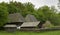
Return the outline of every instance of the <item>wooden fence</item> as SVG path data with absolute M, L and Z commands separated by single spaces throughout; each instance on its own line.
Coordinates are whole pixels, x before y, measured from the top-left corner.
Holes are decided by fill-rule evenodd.
M 38 32 L 43 31 L 53 31 L 60 30 L 60 27 L 52 27 L 50 28 L 21 28 L 20 31 L 40 31 Z

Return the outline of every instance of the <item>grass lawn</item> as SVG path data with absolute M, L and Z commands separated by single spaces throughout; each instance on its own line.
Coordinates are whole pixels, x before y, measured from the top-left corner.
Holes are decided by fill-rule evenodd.
M 2 31 L 0 31 L 0 35 L 60 35 L 60 31 L 54 31 L 42 32 L 18 32 L 10 33 Z

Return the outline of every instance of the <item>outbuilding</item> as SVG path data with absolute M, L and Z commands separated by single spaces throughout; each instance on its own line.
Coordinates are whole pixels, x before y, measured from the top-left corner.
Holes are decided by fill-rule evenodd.
M 39 26 L 40 21 L 36 22 L 25 22 L 21 25 L 21 29 L 19 30 L 33 30 L 40 27 Z
M 24 21 L 25 23 L 25 20 L 23 16 L 19 13 L 12 13 L 14 14 L 9 14 L 8 18 L 8 22 L 5 24 L 5 28 L 7 28 L 7 27 L 11 30 L 9 26 L 15 26 L 16 24 L 17 27 L 15 28 L 20 29 L 20 27 L 23 23 Z M 10 27 L 12 28 L 14 27 Z

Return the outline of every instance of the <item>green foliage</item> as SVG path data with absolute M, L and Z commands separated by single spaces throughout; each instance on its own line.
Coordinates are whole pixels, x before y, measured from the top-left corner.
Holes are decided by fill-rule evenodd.
M 56 25 L 60 25 L 60 17 L 59 17 L 57 12 L 58 12 L 56 9 L 51 7 L 51 8 L 47 6 L 42 6 L 44 7 L 40 7 L 38 10 L 38 14 L 40 16 L 37 18 L 41 21 L 46 21 L 47 20 L 51 21 L 52 24 Z
M 37 9 L 35 9 L 33 4 L 29 2 L 27 3 L 15 2 L 17 1 L 13 2 L 12 1 L 8 4 L 9 3 L 3 3 L 5 2 L 0 3 L 0 26 L 4 24 L 7 20 L 8 13 L 10 14 L 13 13 L 21 13 L 24 17 L 28 14 L 31 14 L 35 16 L 39 21 L 44 22 L 47 20 L 51 21 L 52 24 L 56 25 L 60 25 L 60 13 L 56 13 L 58 12 L 57 9 L 56 10 L 54 6 L 50 7 L 46 6 L 43 6 Z M 8 12 L 7 12 L 7 11 L 8 11 Z
M 11 4 L 8 4 L 7 8 L 8 6 L 8 10 L 9 14 L 18 12 L 18 8 L 14 5 L 16 4 L 12 2 L 9 3 Z
M 0 26 L 1 26 L 7 22 L 7 17 L 8 15 L 7 8 L 1 5 L 0 6 Z

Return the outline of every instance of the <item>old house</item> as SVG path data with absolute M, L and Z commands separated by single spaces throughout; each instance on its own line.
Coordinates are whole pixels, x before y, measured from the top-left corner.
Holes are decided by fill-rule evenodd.
M 17 30 L 17 26 L 15 25 L 5 25 L 4 27 L 5 31 L 9 32 L 13 32 Z
M 25 17 L 25 21 L 28 22 L 37 22 L 38 21 L 35 17 L 34 15 L 29 14 Z
M 25 22 L 24 18 L 23 17 L 20 13 L 15 13 L 13 14 L 9 14 L 8 19 L 8 21 L 5 25 L 6 28 L 12 25 L 12 26 L 16 25 L 17 27 L 15 28 L 20 29 L 21 23 L 22 25 L 24 21 Z M 15 29 L 12 27 L 11 27 L 11 28 Z M 11 30 L 10 27 L 9 29 Z
M 21 25 L 21 29 L 19 30 L 34 30 L 34 29 L 39 27 L 39 25 L 40 21 L 36 22 L 25 22 Z
M 38 21 L 35 17 L 34 15 L 29 14 L 25 17 L 25 21 L 28 22 L 38 22 Z M 39 24 L 39 28 L 42 28 L 43 23 L 41 21 Z

